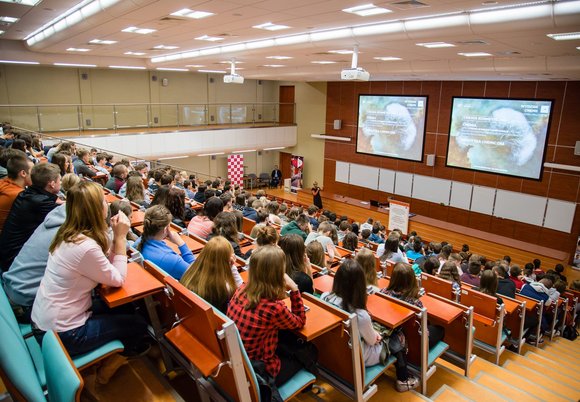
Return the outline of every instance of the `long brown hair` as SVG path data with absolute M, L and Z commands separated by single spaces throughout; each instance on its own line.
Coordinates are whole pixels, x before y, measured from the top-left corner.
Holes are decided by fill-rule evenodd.
M 378 285 L 378 280 L 376 270 L 376 261 L 374 253 L 370 250 L 366 248 L 362 248 L 356 255 L 355 259 L 361 266 L 365 274 L 366 285 Z
M 272 245 L 268 245 L 259 248 L 254 251 L 250 260 L 249 278 L 246 286 L 243 291 L 246 295 L 248 302 L 246 309 L 254 309 L 259 303 L 261 299 L 265 299 L 273 301 L 282 299 L 286 296 L 284 275 L 285 271 L 285 256 L 283 251 L 277 247 Z
M 180 282 L 189 289 L 196 293 L 220 310 L 227 302 L 236 288 L 235 282 L 231 270 L 230 260 L 234 251 L 229 241 L 220 236 L 216 236 L 209 241 L 204 247 L 198 257 L 182 276 Z
M 482 272 L 480 280 L 479 291 L 492 296 L 496 296 L 498 284 L 498 277 L 496 273 L 492 270 L 486 270 Z
M 142 251 L 144 245 L 148 240 L 156 235 L 168 225 L 172 222 L 172 215 L 166 207 L 162 205 L 156 205 L 147 209 L 145 213 L 144 220 L 143 231 L 141 237 L 141 241 L 137 247 L 139 251 Z
M 395 264 L 388 288 L 387 289 L 401 294 L 403 298 L 418 298 L 419 292 L 419 288 L 415 274 L 411 266 L 404 263 L 400 262 Z
M 355 309 L 366 309 L 367 296 L 365 278 L 362 268 L 358 262 L 352 259 L 346 259 L 337 271 L 334 279 L 332 292 L 341 298 L 342 298 L 342 309 L 351 312 Z
M 309 267 L 306 267 L 305 260 L 304 262 L 305 250 L 304 241 L 302 237 L 296 234 L 291 234 L 280 237 L 279 245 L 286 256 L 286 273 L 293 278 L 297 273 L 302 272 L 309 273 Z
M 237 243 L 239 242 L 238 235 L 238 230 L 236 217 L 234 213 L 230 212 L 226 212 L 222 211 L 214 218 L 213 222 L 214 224 L 213 229 L 213 233 L 216 235 L 225 237 L 228 240 Z
M 317 241 L 311 241 L 306 248 L 306 252 L 311 263 L 320 267 L 324 268 L 326 264 L 326 260 L 324 251 L 323 247 L 321 243 Z
M 139 203 L 144 201 L 144 192 L 143 181 L 140 176 L 131 176 L 127 179 L 126 186 L 126 198 L 134 202 Z
M 103 192 L 100 186 L 93 182 L 84 181 L 71 187 L 67 193 L 66 212 L 66 219 L 57 232 L 49 248 L 49 252 L 53 252 L 62 242 L 77 243 L 83 239 L 79 237 L 84 236 L 93 239 L 100 247 L 105 255 L 109 251 L 109 239 L 107 235 L 108 230 L 103 211 L 103 205 L 104 199 Z
M 446 261 L 441 268 L 439 275 L 440 278 L 454 282 L 461 283 L 460 277 L 455 262 L 451 261 Z

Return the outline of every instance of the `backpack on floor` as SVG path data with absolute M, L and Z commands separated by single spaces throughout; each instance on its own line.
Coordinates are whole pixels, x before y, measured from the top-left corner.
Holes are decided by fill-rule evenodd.
M 562 335 L 563 338 L 573 341 L 578 337 L 578 332 L 574 326 L 575 325 L 566 325 L 564 329 Z

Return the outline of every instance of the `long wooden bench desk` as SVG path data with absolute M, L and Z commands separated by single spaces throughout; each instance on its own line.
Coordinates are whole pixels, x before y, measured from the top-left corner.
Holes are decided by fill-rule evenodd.
M 101 296 L 109 307 L 112 308 L 135 301 L 163 290 L 164 284 L 160 282 L 138 264 L 134 262 L 130 262 L 127 267 L 127 275 L 123 286 L 117 288 L 111 287 L 103 287 L 100 292 Z
M 306 322 L 304 327 L 295 331 L 300 337 L 307 341 L 311 341 L 321 335 L 339 326 L 342 320 L 342 318 L 331 311 L 320 306 L 320 300 L 308 294 L 302 294 L 303 302 L 308 311 L 306 311 Z M 290 310 L 290 298 L 287 298 L 283 301 Z

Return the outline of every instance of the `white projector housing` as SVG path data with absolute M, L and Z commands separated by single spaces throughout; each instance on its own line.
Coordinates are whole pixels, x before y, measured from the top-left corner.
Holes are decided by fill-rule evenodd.
M 370 78 L 370 74 L 365 70 L 359 67 L 357 68 L 345 69 L 341 71 L 341 80 L 358 81 L 369 81 Z
M 243 84 L 244 82 L 244 77 L 240 75 L 236 74 L 228 74 L 230 75 L 225 75 L 223 78 L 224 83 L 230 83 L 239 84 Z

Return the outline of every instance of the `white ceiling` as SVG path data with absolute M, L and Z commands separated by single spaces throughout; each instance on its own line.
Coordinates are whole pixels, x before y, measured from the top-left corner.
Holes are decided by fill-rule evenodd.
M 580 2 L 548 1 L 540 2 L 552 8 L 553 15 L 532 19 L 519 19 L 480 25 L 467 23 L 455 26 L 426 29 L 406 27 L 404 32 L 330 39 L 302 44 L 257 49 L 157 63 L 152 62 L 150 58 L 181 52 L 324 30 L 433 16 L 449 13 L 468 15 L 476 10 L 530 3 L 518 1 L 483 2 L 479 0 L 421 0 L 426 6 L 416 6 L 419 1 L 375 1 L 375 5 L 391 9 L 392 13 L 366 17 L 345 13 L 342 9 L 367 3 L 372 0 L 194 0 L 124 0 L 31 47 L 27 47 L 24 38 L 41 26 L 77 4 L 80 0 L 44 0 L 33 7 L 12 3 L 0 2 L 0 15 L 21 18 L 18 22 L 0 27 L 5 33 L 0 36 L 0 59 L 34 61 L 49 65 L 55 62 L 93 64 L 105 68 L 111 65 L 143 66 L 149 69 L 161 67 L 197 69 L 187 65 L 203 65 L 205 69 L 226 69 L 227 65 L 218 63 L 234 59 L 238 61 L 239 73 L 247 78 L 302 81 L 331 81 L 339 79 L 341 69 L 351 67 L 350 55 L 326 54 L 330 50 L 352 49 L 355 44 L 360 48 L 359 65 L 371 73 L 371 80 L 440 80 L 580 80 L 580 40 L 554 41 L 545 34 L 580 31 L 580 7 L 572 14 L 559 16 L 553 7 Z M 169 14 L 184 8 L 212 12 L 216 15 L 199 20 L 168 18 Z M 417 42 L 445 41 L 457 45 L 450 48 L 427 49 L 416 45 Z M 266 22 L 286 25 L 292 28 L 274 32 L 252 28 Z M 150 35 L 120 32 L 129 26 L 157 29 Z M 490 52 L 490 57 L 472 58 L 460 56 L 459 52 Z M 193 38 L 203 35 L 220 36 L 226 38 L 219 42 L 198 41 Z M 112 45 L 89 45 L 91 39 L 119 41 Z M 179 46 L 177 50 L 151 50 L 155 45 Z M 378 61 L 373 57 L 398 56 L 401 61 Z M 91 49 L 83 54 L 66 51 L 70 47 Z M 266 56 L 291 56 L 290 60 L 271 60 Z M 146 56 L 126 56 L 126 51 L 145 52 Z M 321 65 L 311 63 L 320 60 L 335 61 L 337 64 Z M 280 68 L 264 67 L 268 64 L 281 64 Z

